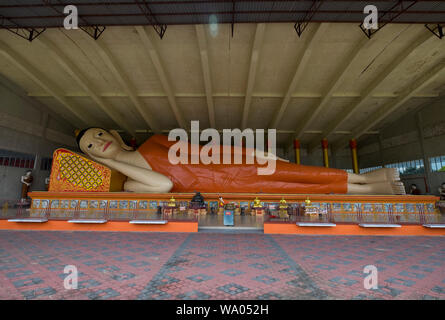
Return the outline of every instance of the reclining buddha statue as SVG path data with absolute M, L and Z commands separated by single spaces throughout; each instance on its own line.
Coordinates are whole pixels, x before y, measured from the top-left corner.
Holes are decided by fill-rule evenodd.
M 126 145 L 117 131 L 98 128 L 90 128 L 79 131 L 76 138 L 80 149 L 92 159 L 124 174 L 127 178 L 123 190 L 130 192 L 151 193 L 184 192 L 192 193 L 198 190 L 202 192 L 225 193 L 254 193 L 311 194 L 405 194 L 404 185 L 400 182 L 397 168 L 384 168 L 365 174 L 359 174 L 347 173 L 345 170 L 295 164 L 277 157 L 275 172 L 269 175 L 258 175 L 257 170 L 261 165 L 256 163 L 250 164 L 205 164 L 201 163 L 195 164 L 171 163 L 168 158 L 170 148 L 177 141 L 169 141 L 167 136 L 161 135 L 153 135 L 136 150 Z M 251 151 L 244 148 L 238 147 L 238 152 L 245 154 Z

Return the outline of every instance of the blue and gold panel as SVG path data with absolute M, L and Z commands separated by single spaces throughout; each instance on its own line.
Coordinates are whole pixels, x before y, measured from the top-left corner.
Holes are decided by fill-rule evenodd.
M 45 199 L 42 199 L 41 202 L 41 208 L 45 208 L 44 209 L 49 207 L 49 200 Z
M 119 209 L 128 209 L 128 201 L 126 200 L 123 200 L 119 201 Z
M 60 204 L 60 208 L 63 209 L 68 209 L 69 207 L 69 205 L 70 201 L 68 200 L 61 200 Z
M 40 206 L 40 199 L 37 199 L 33 200 L 32 205 L 33 203 L 33 208 L 39 208 Z
M 98 200 L 91 200 L 89 203 L 89 208 L 93 209 L 97 209 L 99 205 L 99 204 Z
M 110 200 L 109 204 L 109 208 L 112 209 L 117 209 L 118 207 L 118 201 L 116 200 Z
M 381 203 L 375 203 L 374 206 L 374 212 L 384 212 L 384 205 Z
M 311 205 L 313 207 L 320 208 L 320 203 L 314 202 L 312 202 Z
M 394 206 L 394 212 L 401 213 L 405 212 L 404 204 L 402 203 L 396 203 Z
M 436 211 L 435 208 L 434 204 L 430 203 L 428 203 L 427 205 L 426 203 L 426 208 L 428 213 L 434 213 Z
M 80 208 L 83 209 L 87 209 L 88 207 L 88 200 L 81 200 L 80 203 Z
M 406 208 L 406 212 L 411 213 L 417 212 L 415 210 L 415 208 L 414 204 L 410 203 L 406 203 L 405 208 Z
M 373 205 L 369 203 L 365 203 L 364 205 L 363 203 L 363 212 L 367 213 L 371 213 L 375 210 L 373 210 Z
M 103 209 L 107 208 L 108 202 L 107 200 L 100 200 L 99 204 L 99 208 L 102 209 Z
M 247 201 L 244 201 L 240 202 L 240 207 L 244 208 L 248 208 L 249 207 L 249 203 Z M 214 206 L 216 207 L 218 206 L 218 202 L 213 202 L 217 205 Z
M 140 209 L 147 209 L 148 203 L 146 200 L 141 200 L 140 202 L 139 200 L 138 207 Z
M 332 211 L 335 212 L 341 212 L 341 203 L 335 202 L 337 203 L 333 203 L 332 206 Z
M 71 209 L 75 209 L 78 205 L 79 201 L 77 200 L 71 200 L 70 203 L 70 207 Z
M 129 209 L 136 209 L 137 207 L 137 200 L 133 200 L 129 201 Z
M 362 203 L 354 203 L 352 206 L 353 211 L 355 212 L 359 212 L 361 210 L 363 213 Z
M 155 200 L 153 200 L 149 202 L 149 209 L 154 210 L 156 210 L 158 206 L 158 202 Z
M 58 207 L 59 209 L 59 202 L 61 201 L 57 200 L 52 200 L 51 203 L 51 208 L 57 209 Z
M 324 211 L 327 211 L 329 203 L 320 203 L 320 209 Z

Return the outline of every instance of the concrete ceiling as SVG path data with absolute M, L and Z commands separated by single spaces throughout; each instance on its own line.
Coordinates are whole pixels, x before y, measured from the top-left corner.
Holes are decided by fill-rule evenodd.
M 326 137 L 337 148 L 345 146 L 351 137 L 361 138 L 377 132 L 382 125 L 419 106 L 435 100 L 445 91 L 445 40 L 437 38 L 422 25 L 388 24 L 368 40 L 356 24 L 340 23 L 310 23 L 300 39 L 290 23 L 237 24 L 231 37 L 231 24 L 219 24 L 216 32 L 211 32 L 208 25 L 171 25 L 161 41 L 150 26 L 108 27 L 97 42 L 80 30 L 48 29 L 31 43 L 5 30 L 0 30 L 0 73 L 77 127 L 96 126 L 119 129 L 142 140 L 150 133 L 181 127 L 188 127 L 191 120 L 200 120 L 200 128 L 274 128 L 278 129 L 277 143 L 287 148 L 295 137 L 311 150 L 319 146 L 321 138 Z

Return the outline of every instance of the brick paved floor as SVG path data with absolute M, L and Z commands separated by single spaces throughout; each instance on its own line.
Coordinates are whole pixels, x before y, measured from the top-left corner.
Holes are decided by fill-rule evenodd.
M 164 233 L 67 232 L 17 231 L 0 231 L 0 299 L 445 299 L 445 237 L 393 237 L 359 236 L 274 236 L 260 234 Z M 364 275 L 363 268 L 367 265 L 375 265 L 378 269 L 378 290 L 366 290 L 363 285 Z M 63 284 L 66 276 L 63 272 L 66 265 L 75 265 L 79 271 L 78 290 L 65 290 Z

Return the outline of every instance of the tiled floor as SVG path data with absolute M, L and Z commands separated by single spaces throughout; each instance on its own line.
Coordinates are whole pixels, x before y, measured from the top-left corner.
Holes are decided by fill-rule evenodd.
M 273 236 L 260 234 L 164 233 L 65 232 L 19 231 L 0 231 L 0 299 L 445 299 L 445 237 L 302 236 Z M 369 290 L 364 288 L 363 282 L 366 275 L 363 271 L 365 265 L 375 265 L 378 270 L 378 290 Z M 68 265 L 75 265 L 79 274 L 78 289 L 64 289 L 64 268 Z

